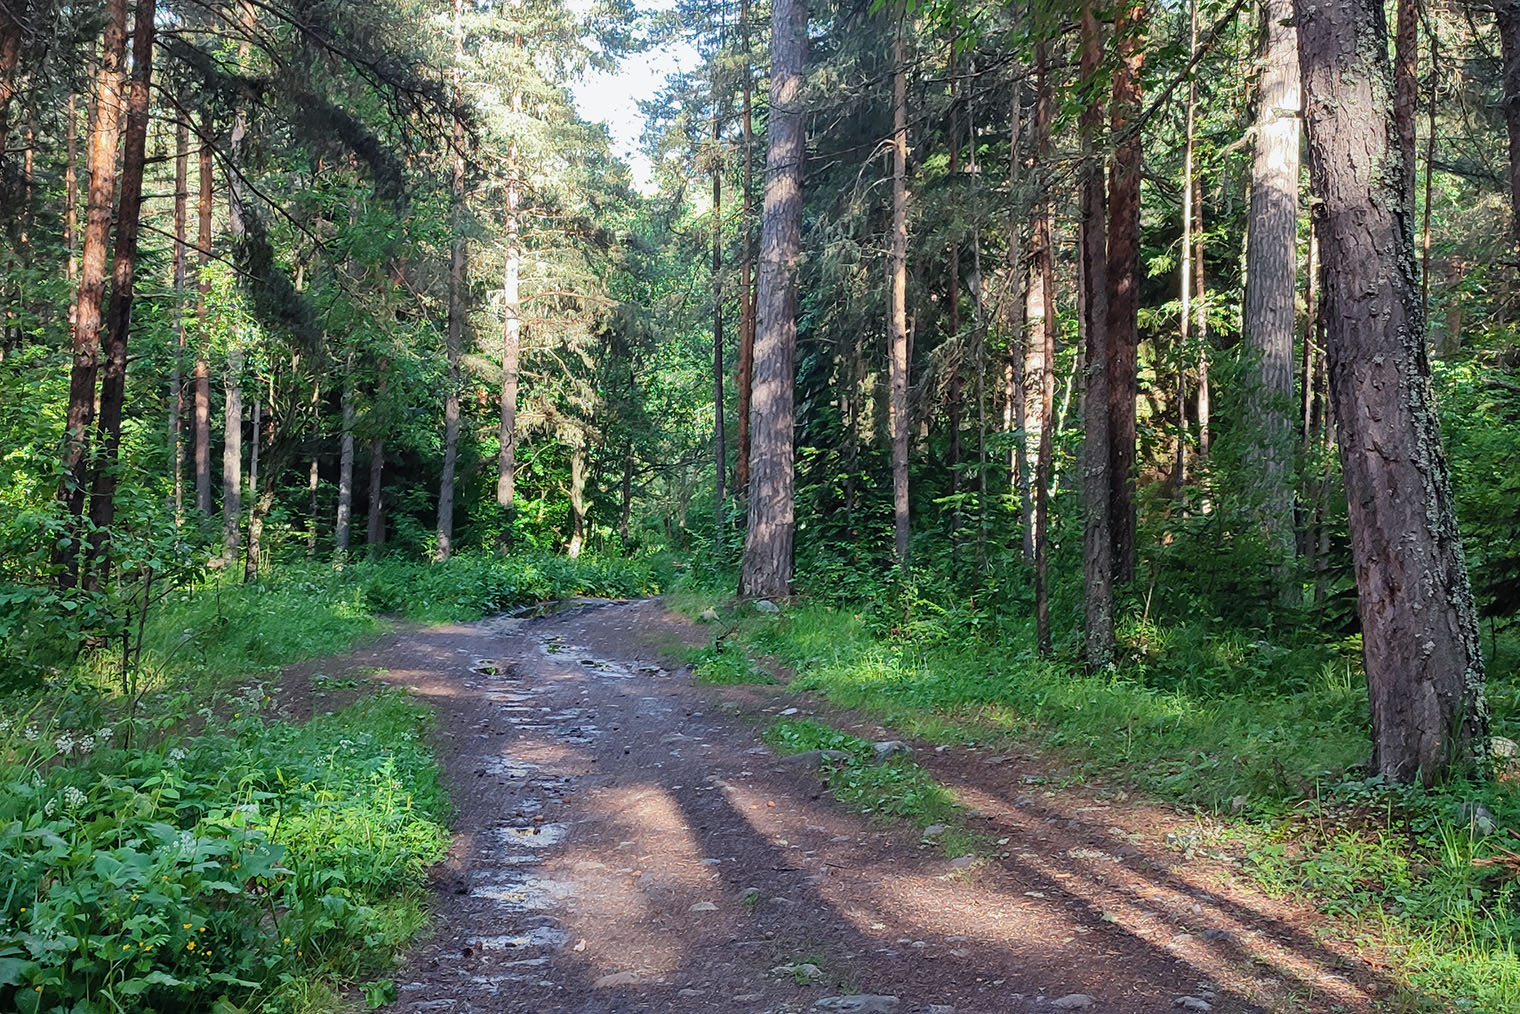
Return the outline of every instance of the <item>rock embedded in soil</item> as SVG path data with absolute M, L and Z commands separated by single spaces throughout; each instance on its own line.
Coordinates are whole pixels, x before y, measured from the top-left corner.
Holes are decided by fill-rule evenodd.
M 876 741 L 873 745 L 875 760 L 879 763 L 897 755 L 911 755 L 913 751 L 909 745 L 899 740 Z
M 1186 1010 L 1199 1011 L 1212 1011 L 1212 1004 L 1206 1000 L 1192 996 L 1181 996 L 1175 1000 L 1173 1006 Z
M 773 602 L 767 599 L 762 599 L 754 602 L 752 607 L 758 612 L 768 614 L 776 614 L 780 612 L 779 607 Z
M 592 988 L 608 988 L 638 984 L 640 980 L 637 973 L 624 971 L 603 975 L 592 982 Z
M 882 995 L 861 994 L 857 995 L 828 997 L 818 1000 L 813 1007 L 817 1010 L 830 1011 L 840 1014 L 895 1014 L 899 1008 L 899 998 L 894 995 Z
M 1050 1002 L 1052 1006 L 1061 1010 L 1074 1010 L 1085 1009 L 1093 1006 L 1095 1001 L 1090 995 L 1078 993 L 1071 993 Z

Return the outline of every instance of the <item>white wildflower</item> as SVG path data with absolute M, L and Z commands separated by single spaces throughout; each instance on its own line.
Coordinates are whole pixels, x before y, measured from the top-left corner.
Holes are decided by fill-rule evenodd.
M 55 749 L 61 754 L 68 754 L 73 751 L 75 744 L 74 738 L 67 734 L 62 734 L 54 740 Z
M 43 808 L 44 816 L 48 818 L 52 818 L 56 811 L 56 801 L 50 798 L 45 804 Z
M 86 796 L 81 790 L 74 786 L 67 786 L 63 793 L 65 804 L 71 809 L 77 809 L 83 805 L 86 801 Z
M 114 731 L 113 727 L 109 725 L 105 725 L 96 730 L 94 734 L 95 739 L 101 743 L 108 743 L 114 735 Z
M 168 760 L 172 763 L 176 763 L 186 758 L 189 754 L 183 748 L 175 747 L 170 750 L 168 754 Z
M 40 731 L 36 725 L 32 724 L 27 726 L 24 732 L 25 738 L 30 742 L 36 742 L 40 736 Z
M 92 752 L 96 744 L 96 738 L 92 735 L 87 735 L 78 744 L 80 756 L 85 756 Z

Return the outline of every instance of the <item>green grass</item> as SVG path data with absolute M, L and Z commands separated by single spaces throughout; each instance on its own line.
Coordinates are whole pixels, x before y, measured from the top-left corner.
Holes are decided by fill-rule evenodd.
M 818 692 L 837 705 L 859 709 L 903 735 L 946 744 L 1039 747 L 1079 776 L 1126 784 L 1214 813 L 1223 835 L 1250 858 L 1247 869 L 1268 892 L 1312 898 L 1347 939 L 1382 946 L 1397 964 L 1407 1010 L 1452 1009 L 1510 1014 L 1520 1009 L 1520 873 L 1504 865 L 1474 865 L 1520 844 L 1504 836 L 1507 828 L 1520 829 L 1520 793 L 1516 782 L 1452 783 L 1434 790 L 1390 786 L 1366 777 L 1368 712 L 1356 641 L 1265 640 L 1260 633 L 1213 624 L 1133 625 L 1122 631 L 1126 659 L 1115 672 L 1093 675 L 1068 662 L 1038 660 L 1016 621 L 986 622 L 927 607 L 888 625 L 870 612 L 802 602 L 777 617 L 754 616 L 698 589 L 678 602 L 692 612 L 716 603 L 744 648 L 774 657 L 794 671 L 789 689 Z M 829 772 L 837 798 L 859 808 L 929 823 L 942 803 L 862 762 L 862 743 L 813 723 L 781 723 L 767 737 L 790 750 L 825 748 L 849 750 L 853 759 Z M 1513 642 L 1500 641 L 1499 662 L 1490 665 L 1495 734 L 1517 737 Z M 1497 833 L 1478 834 L 1463 804 L 1481 804 L 1493 814 Z
M 766 673 L 760 671 L 743 647 L 727 640 L 720 640 L 713 645 L 686 652 L 697 682 L 708 685 L 739 685 L 748 684 L 773 685 L 778 682 Z

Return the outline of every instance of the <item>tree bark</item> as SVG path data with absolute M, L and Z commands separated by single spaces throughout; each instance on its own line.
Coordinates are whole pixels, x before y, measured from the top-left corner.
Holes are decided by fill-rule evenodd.
M 1032 233 L 1035 266 L 1040 294 L 1039 432 L 1035 476 L 1035 510 L 1034 533 L 1037 650 L 1042 658 L 1049 658 L 1053 651 L 1050 619 L 1048 522 L 1050 493 L 1053 480 L 1053 454 L 1055 339 L 1055 290 L 1051 232 L 1052 198 L 1042 185 L 1036 202 Z M 1036 102 L 1034 148 L 1037 165 L 1041 165 L 1048 153 L 1052 117 L 1052 101 L 1046 44 L 1041 41 L 1036 44 Z
M 142 205 L 156 10 L 155 0 L 138 0 L 132 34 L 132 75 L 127 97 L 127 112 L 118 203 L 111 300 L 108 309 L 106 363 L 101 383 L 97 438 L 99 450 L 92 477 L 90 501 L 92 567 L 102 579 L 108 564 L 109 530 L 114 521 L 126 373 Z
M 711 252 L 711 283 L 713 298 L 713 364 L 712 368 L 714 413 L 713 451 L 715 464 L 715 537 L 720 537 L 724 519 L 726 456 L 724 412 L 724 329 L 722 278 L 722 201 L 721 116 L 718 97 L 718 80 L 715 72 L 712 82 L 713 104 L 711 129 L 712 163 L 710 167 L 712 195 Z
M 352 511 L 354 487 L 355 436 L 356 412 L 354 398 L 354 353 L 350 349 L 345 360 L 344 384 L 340 397 L 341 428 L 338 488 L 335 527 L 335 550 L 341 556 L 347 554 L 351 546 L 352 532 Z
M 188 249 L 187 236 L 188 214 L 188 126 L 181 120 L 176 127 L 173 278 L 176 297 L 176 341 L 171 370 L 169 435 L 173 474 L 173 504 L 176 526 L 183 523 L 184 476 L 184 356 L 186 348 L 186 320 L 190 311 L 188 300 Z
M 571 450 L 569 491 L 571 530 L 566 552 L 569 559 L 578 559 L 584 546 L 586 534 L 586 506 L 585 499 L 586 477 L 586 439 L 584 434 L 576 433 Z
M 244 582 L 248 583 L 256 579 L 259 567 L 263 521 L 263 512 L 269 508 L 259 484 L 259 471 L 263 421 L 262 416 L 262 399 L 255 397 L 252 408 L 251 440 L 248 490 L 253 499 L 249 514 L 247 546 L 245 559 Z M 269 499 L 272 503 L 273 490 L 269 490 Z
M 10 105 L 16 93 L 16 73 L 19 63 L 26 21 L 29 16 L 30 0 L 8 0 L 0 6 L 0 167 L 3 167 L 5 148 L 8 137 L 7 123 Z
M 517 149 L 515 139 L 510 146 L 507 185 L 506 245 L 503 284 L 504 323 L 502 361 L 503 373 L 500 406 L 497 496 L 498 504 L 507 509 L 509 530 L 515 499 L 515 481 L 516 421 L 521 352 L 520 253 L 519 189 Z M 521 95 L 515 91 L 512 100 L 515 111 L 520 110 Z
M 194 369 L 193 456 L 194 460 L 196 510 L 204 518 L 212 514 L 211 480 L 209 367 L 206 357 L 207 298 L 210 290 L 210 279 L 206 268 L 209 263 L 212 240 L 213 180 L 210 119 L 207 113 L 202 120 L 198 168 L 198 196 L 197 321 L 198 339 Z
M 1503 111 L 1508 138 L 1509 170 L 1508 180 L 1510 193 L 1512 241 L 1520 247 L 1520 0 L 1495 0 L 1494 6 L 1501 46 L 1503 69 Z
M 366 555 L 372 559 L 377 556 L 380 548 L 384 543 L 383 497 L 383 478 L 385 461 L 383 440 L 378 434 L 369 439 L 370 466 L 369 470 L 366 539 Z
M 1118 59 L 1114 69 L 1110 123 L 1114 135 L 1124 138 L 1114 151 L 1109 187 L 1107 254 L 1108 298 L 1108 336 L 1109 494 L 1114 580 L 1124 583 L 1134 580 L 1136 564 L 1136 511 L 1134 503 L 1137 436 L 1136 409 L 1138 390 L 1138 304 L 1142 151 L 1140 131 L 1124 134 L 1140 111 L 1146 13 L 1143 0 L 1126 0 L 1118 9 L 1114 32 Z
M 1396 18 L 1394 48 L 1394 112 L 1399 153 L 1408 169 L 1404 176 L 1404 188 L 1401 195 L 1406 213 L 1413 220 L 1415 209 L 1415 194 L 1416 134 L 1415 121 L 1418 97 L 1418 29 L 1419 25 L 1416 0 L 1396 0 Z
M 752 107 L 753 73 L 750 64 L 751 53 L 749 32 L 750 0 L 741 0 L 740 22 L 741 46 L 745 55 L 742 108 L 744 158 L 741 227 L 743 231 L 740 307 L 740 343 L 736 390 L 737 440 L 738 445 L 734 485 L 742 494 L 749 487 L 750 417 L 755 331 L 755 294 L 753 283 L 755 264 L 755 249 L 752 219 L 754 208 L 753 181 L 753 116 Z
M 114 205 L 126 38 L 126 0 L 109 0 L 95 92 L 99 110 L 89 136 L 87 214 L 82 247 L 63 458 L 64 478 L 58 495 L 73 519 L 82 519 L 89 482 L 89 431 L 94 420 L 107 259 Z M 73 584 L 78 578 L 79 532 L 65 555 L 64 584 Z
M 1179 502 L 1185 503 L 1187 476 L 1188 417 L 1187 410 L 1187 361 L 1190 350 L 1190 334 L 1192 319 L 1194 156 L 1197 92 L 1196 78 L 1190 75 L 1185 115 L 1180 270 L 1179 323 L 1176 370 L 1177 437 L 1173 476 L 1175 493 Z M 1189 0 L 1189 57 L 1196 57 L 1198 32 L 1198 0 Z
M 445 398 L 444 458 L 441 471 L 434 557 L 436 561 L 446 561 L 452 555 L 457 451 L 460 422 L 460 359 L 462 355 L 466 307 L 465 303 L 466 249 L 463 231 L 465 175 L 464 148 L 466 139 L 463 120 L 456 114 L 453 124 L 452 174 L 450 192 L 451 222 L 451 243 L 446 350 L 448 365 Z M 461 69 L 463 37 L 462 32 L 463 0 L 454 0 L 455 67 L 453 73 L 453 93 L 456 104 L 462 101 Z
M 1112 534 L 1110 530 L 1109 377 L 1108 294 L 1106 251 L 1106 217 L 1103 163 L 1097 146 L 1104 121 L 1103 107 L 1094 92 L 1079 118 L 1084 161 L 1081 188 L 1081 255 L 1084 281 L 1082 311 L 1086 326 L 1086 362 L 1083 407 L 1084 583 L 1084 656 L 1090 669 L 1111 665 L 1114 655 Z M 1084 0 L 1081 19 L 1081 75 L 1089 86 L 1099 75 L 1103 44 L 1092 0 Z
M 1332 402 L 1336 417 L 1371 707 L 1375 770 L 1394 782 L 1433 781 L 1455 766 L 1466 766 L 1485 745 L 1487 710 L 1477 624 L 1433 398 L 1416 274 L 1411 214 L 1403 199 L 1410 167 L 1399 154 L 1385 14 L 1381 0 L 1351 0 L 1338 6 L 1295 0 L 1312 178 L 1320 219 Z
M 888 320 L 890 397 L 889 408 L 894 517 L 894 555 L 899 566 L 905 573 L 909 566 L 910 532 L 909 475 L 909 357 L 906 303 L 907 209 L 909 198 L 906 179 L 907 161 L 906 57 L 903 37 L 906 19 L 905 8 L 900 7 L 894 43 L 893 107 L 894 127 L 891 144 L 893 155 L 892 215 L 889 260 L 889 316 Z
M 1247 377 L 1247 412 L 1250 440 L 1246 453 L 1249 479 L 1255 487 L 1254 504 L 1269 547 L 1282 594 L 1291 597 L 1286 566 L 1294 556 L 1294 502 L 1291 470 L 1293 426 L 1292 420 L 1296 285 L 1301 102 L 1296 31 L 1292 24 L 1292 0 L 1264 0 L 1261 7 L 1260 59 L 1262 68 L 1258 90 L 1247 241 L 1243 332 L 1254 376 Z
M 63 239 L 66 252 L 65 276 L 70 292 L 70 302 L 68 320 L 72 330 L 77 320 L 78 230 L 78 126 L 77 97 L 71 93 L 66 110 L 66 161 L 64 181 L 64 206 Z
M 223 470 L 223 565 L 230 570 L 238 560 L 241 550 L 242 482 L 242 373 L 245 363 L 243 351 L 234 347 L 228 354 L 225 377 Z
M 808 12 L 805 0 L 773 0 L 771 16 L 771 89 L 765 193 L 757 295 L 757 316 L 751 410 L 750 491 L 747 528 L 739 591 L 745 596 L 787 596 L 790 592 L 793 566 L 794 498 L 793 416 L 798 272 L 801 240 L 802 184 L 807 145 L 800 94 L 807 41 Z

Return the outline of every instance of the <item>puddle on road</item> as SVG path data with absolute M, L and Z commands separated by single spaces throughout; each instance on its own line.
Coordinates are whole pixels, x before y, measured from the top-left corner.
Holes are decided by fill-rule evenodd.
M 544 947 L 561 948 L 569 939 L 569 933 L 553 926 L 540 926 L 530 928 L 518 933 L 483 936 L 475 939 L 474 945 L 483 951 L 494 951 Z
M 507 847 L 525 847 L 533 849 L 544 849 L 549 848 L 563 841 L 568 831 L 567 825 L 554 823 L 545 823 L 526 826 L 509 826 L 493 828 L 490 833 L 493 837 L 497 838 Z

